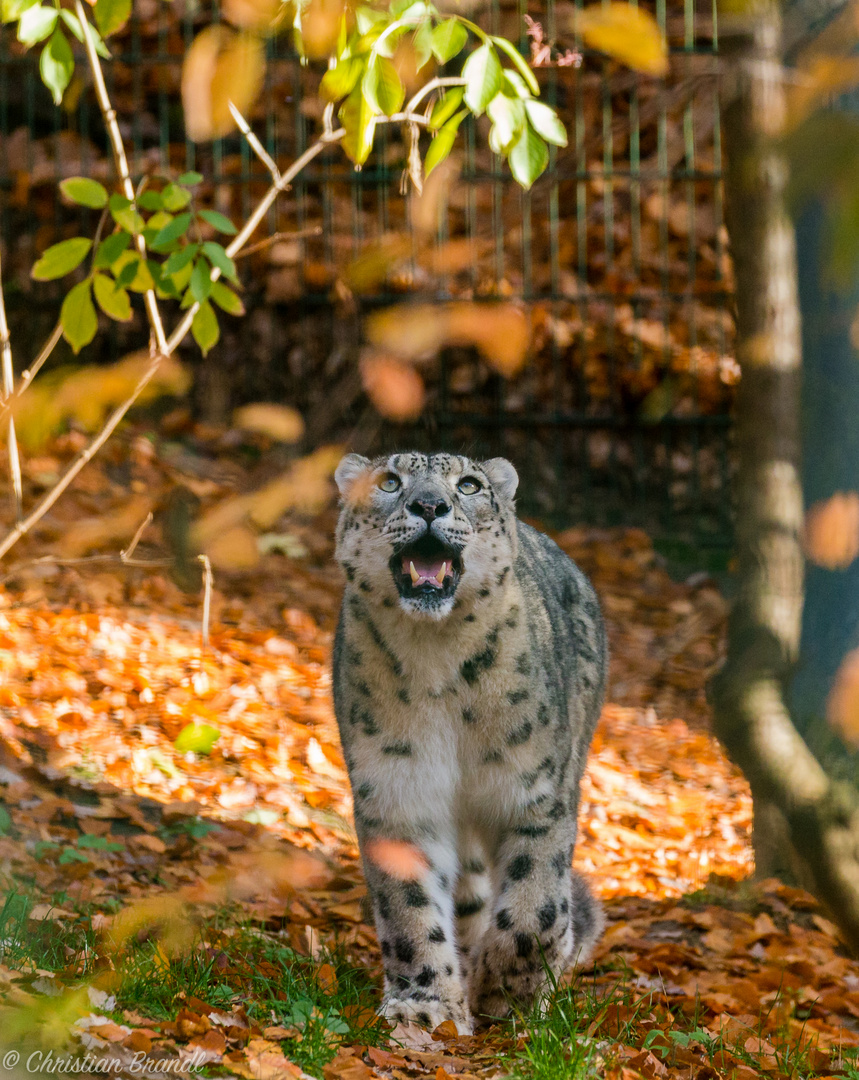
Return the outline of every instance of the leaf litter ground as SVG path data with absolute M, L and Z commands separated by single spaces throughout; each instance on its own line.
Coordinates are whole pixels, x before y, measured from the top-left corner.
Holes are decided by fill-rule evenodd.
M 351 800 L 332 710 L 328 662 L 340 585 L 330 557 L 334 512 L 330 499 L 313 514 L 290 514 L 282 537 L 294 556 L 269 555 L 254 570 L 218 576 L 210 649 L 200 652 L 199 599 L 184 595 L 162 570 L 119 567 L 112 562 L 26 563 L 49 549 L 65 561 L 107 541 L 120 518 L 133 533 L 121 450 L 113 451 L 34 538 L 0 591 L 0 912 L 0 1034 L 9 1044 L 45 1029 L 97 1060 L 111 1057 L 130 1073 L 136 1057 L 267 1080 L 304 1074 L 336 1078 L 607 1075 L 621 1077 L 859 1076 L 859 964 L 849 959 L 832 925 L 807 893 L 772 880 L 751 885 L 751 802 L 746 784 L 709 734 L 704 688 L 720 657 L 726 606 L 711 580 L 672 581 L 643 532 L 570 529 L 557 539 L 594 579 L 605 608 L 612 644 L 612 681 L 584 782 L 577 861 L 605 902 L 609 925 L 591 967 L 556 988 L 549 1014 L 525 1016 L 467 1038 L 446 1029 L 388 1028 L 373 1017 L 381 972 L 351 822 Z M 177 460 L 146 459 L 149 494 L 202 471 L 204 458 Z M 210 500 L 223 496 L 235 477 L 206 481 Z M 220 734 L 207 754 L 207 728 Z

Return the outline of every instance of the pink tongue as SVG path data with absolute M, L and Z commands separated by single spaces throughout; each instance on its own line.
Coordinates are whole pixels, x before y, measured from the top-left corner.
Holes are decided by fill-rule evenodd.
M 419 578 L 414 584 L 416 586 L 429 582 L 437 587 L 442 588 L 437 579 L 444 562 L 447 571 L 447 565 L 446 560 L 439 559 L 435 560 L 403 557 L 402 566 L 403 573 L 407 576 L 411 576 L 410 563 L 413 563 Z

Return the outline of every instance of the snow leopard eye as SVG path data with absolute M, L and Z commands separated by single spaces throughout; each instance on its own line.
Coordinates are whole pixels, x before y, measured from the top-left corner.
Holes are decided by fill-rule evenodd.
M 481 490 L 482 486 L 476 479 L 470 477 L 462 479 L 458 484 L 457 487 L 460 493 L 464 495 L 471 495 L 475 494 Z
M 396 491 L 400 488 L 401 483 L 398 477 L 392 474 L 387 474 L 379 480 L 378 485 L 379 489 L 387 493 L 391 493 Z

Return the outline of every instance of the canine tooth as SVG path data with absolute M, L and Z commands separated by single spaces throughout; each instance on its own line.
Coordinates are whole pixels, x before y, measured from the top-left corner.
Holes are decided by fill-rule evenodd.
M 410 574 L 413 586 L 420 580 L 420 576 L 416 569 L 413 561 L 410 561 Z
M 439 585 L 443 584 L 447 569 L 447 565 L 446 562 L 443 562 L 439 572 L 435 579 Z

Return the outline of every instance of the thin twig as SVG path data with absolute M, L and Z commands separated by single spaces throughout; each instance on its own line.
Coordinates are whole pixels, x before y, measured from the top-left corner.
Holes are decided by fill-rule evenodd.
M 82 469 L 97 452 L 110 436 L 150 381 L 159 367 L 161 356 L 156 354 L 139 380 L 128 399 L 113 411 L 99 434 L 87 448 L 78 456 L 55 486 L 26 518 L 19 522 L 0 543 L 0 558 L 52 507 L 59 497 L 68 487 Z
M 169 558 L 148 560 L 123 559 L 121 554 L 110 553 L 76 557 L 63 557 L 52 555 L 47 555 L 15 564 L 0 580 L 0 585 L 4 585 L 27 568 L 40 565 L 53 565 L 61 568 L 78 566 L 84 564 L 112 564 L 138 568 L 161 569 L 174 565 L 174 560 Z
M 419 90 L 409 101 L 405 107 L 405 112 L 410 113 L 414 111 L 420 103 L 426 97 L 436 89 L 443 87 L 454 86 L 462 86 L 466 85 L 466 80 L 460 77 L 438 77 L 433 79 Z
M 135 533 L 129 546 L 120 552 L 120 557 L 123 563 L 128 563 L 132 556 L 145 530 L 153 519 L 153 513 L 150 511 Z
M 29 368 L 23 371 L 18 385 L 10 396 L 0 395 L 0 421 L 2 421 L 13 407 L 16 400 L 23 394 L 54 349 L 62 336 L 62 325 L 58 322 L 55 326 L 50 336 L 40 352 Z
M 2 364 L 2 399 L 4 404 L 10 401 L 14 392 L 14 376 L 10 334 L 6 314 L 2 278 L 2 269 L 0 269 L 0 364 Z M 23 490 L 20 461 L 14 421 L 14 417 L 10 415 L 8 419 L 7 439 L 14 518 L 19 523 L 23 512 Z
M 278 173 L 278 177 L 261 200 L 241 230 L 226 249 L 226 254 L 232 258 L 244 245 L 262 221 L 277 197 L 305 167 L 330 145 L 345 137 L 345 129 L 341 128 L 329 135 L 323 135 L 313 144 L 282 174 Z M 196 301 L 187 311 L 169 338 L 165 350 L 168 356 L 188 333 L 199 305 Z M 221 275 L 220 268 L 213 267 L 210 274 L 211 281 L 216 281 Z
M 127 158 L 115 110 L 110 100 L 92 32 L 82 1 L 75 0 L 75 10 L 83 32 L 85 47 L 98 103 L 104 119 L 116 167 L 125 197 L 135 205 L 135 192 L 130 175 Z M 149 289 L 143 294 L 148 317 L 155 339 L 157 350 L 163 354 L 166 344 L 165 334 L 154 289 Z M 139 256 L 145 261 L 147 253 L 145 242 L 141 234 L 135 233 L 134 240 Z
M 250 246 L 234 256 L 234 260 L 245 258 L 279 242 L 284 241 L 312 238 L 322 234 L 322 226 L 315 226 L 290 232 L 282 231 L 276 232 L 269 237 Z
M 205 652 L 209 645 L 209 626 L 211 599 L 213 584 L 213 576 L 210 559 L 206 554 L 200 554 L 197 559 L 202 563 L 203 569 L 204 596 L 201 631 L 202 639 L 202 648 Z
M 47 360 L 62 337 L 62 324 L 58 321 L 48 339 L 40 352 L 30 366 L 22 372 L 20 383 L 16 391 L 16 397 L 21 395 Z

